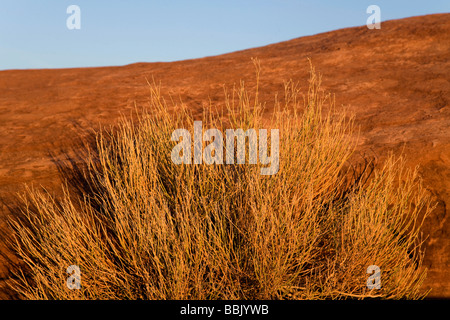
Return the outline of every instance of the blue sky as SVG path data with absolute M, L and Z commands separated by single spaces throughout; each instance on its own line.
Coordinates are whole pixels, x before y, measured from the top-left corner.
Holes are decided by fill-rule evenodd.
M 450 0 L 382 0 L 325 0 L 321 1 L 285 0 L 192 0 L 188 1 L 172 0 L 161 1 L 147 0 L 123 1 L 117 0 L 32 0 L 0 0 L 0 69 L 47 68 L 59 68 L 122 65 L 138 62 L 173 61 L 221 54 L 347 27 L 365 25 L 368 15 L 365 8 L 374 3 L 380 7 L 382 21 L 426 14 L 450 12 Z M 81 29 L 69 30 L 65 24 L 69 15 L 66 11 L 69 5 L 78 5 L 81 10 Z

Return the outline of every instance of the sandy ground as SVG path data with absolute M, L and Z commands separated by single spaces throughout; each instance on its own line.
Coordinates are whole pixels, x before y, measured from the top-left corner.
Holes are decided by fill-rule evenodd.
M 115 123 L 120 114 L 129 115 L 134 109 L 134 105 L 145 106 L 149 96 L 146 78 L 161 81 L 163 92 L 183 101 L 200 112 L 210 102 L 219 103 L 223 101 L 223 84 L 229 87 L 243 79 L 251 89 L 255 84 L 254 70 L 250 57 L 260 58 L 262 69 L 260 88 L 262 100 L 273 101 L 274 93 L 283 94 L 283 81 L 291 79 L 299 81 L 304 89 L 307 85 L 310 57 L 317 71 L 323 75 L 323 87 L 335 95 L 337 108 L 345 108 L 356 115 L 356 122 L 360 129 L 359 151 L 382 158 L 391 150 L 399 154 L 403 149 L 410 166 L 420 165 L 420 171 L 427 188 L 436 196 L 438 207 L 426 222 L 424 231 L 427 236 L 425 264 L 429 271 L 424 290 L 432 287 L 431 297 L 450 297 L 450 221 L 449 217 L 450 187 L 450 14 L 438 14 L 384 22 L 380 30 L 370 30 L 366 27 L 350 28 L 218 56 L 168 63 L 140 63 L 120 67 L 44 70 L 16 70 L 0 71 L 0 196 L 5 200 L 0 208 L 0 218 L 4 218 L 9 212 L 6 206 L 13 193 L 23 190 L 23 183 L 46 186 L 50 190 L 56 190 L 61 181 L 51 155 L 57 156 L 74 141 L 81 130 Z M 6 278 L 6 267 L 0 263 L 0 279 Z

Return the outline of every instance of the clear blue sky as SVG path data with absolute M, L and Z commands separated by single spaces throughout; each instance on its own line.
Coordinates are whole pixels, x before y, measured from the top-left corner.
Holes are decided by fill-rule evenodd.
M 122 65 L 137 62 L 172 61 L 215 55 L 240 50 L 347 27 L 365 25 L 368 15 L 365 9 L 373 3 L 381 7 L 381 21 L 434 13 L 450 12 L 450 0 L 319 0 L 315 1 L 291 0 L 168 0 L 164 1 L 148 0 L 123 1 L 117 0 L 0 0 L 0 69 L 45 68 L 56 68 Z M 67 7 L 73 4 L 81 8 L 81 30 L 68 30 L 66 20 L 71 15 L 66 13 Z

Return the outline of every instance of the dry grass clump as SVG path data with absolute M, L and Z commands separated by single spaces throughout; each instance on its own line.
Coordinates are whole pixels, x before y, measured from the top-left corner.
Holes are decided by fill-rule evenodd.
M 56 199 L 46 192 L 32 189 L 25 195 L 22 213 L 10 220 L 11 235 L 10 244 L 20 261 L 12 286 L 24 299 L 334 299 L 352 297 L 421 298 L 420 285 L 426 275 L 421 267 L 420 228 L 424 217 L 431 210 L 430 201 L 414 172 L 404 169 L 404 164 L 392 157 L 371 175 L 366 169 L 352 176 L 347 168 L 354 148 L 349 136 L 353 128 L 353 120 L 335 110 L 332 99 L 321 91 L 319 79 L 312 69 L 309 90 L 302 100 L 298 87 L 292 82 L 286 83 L 284 100 L 275 104 L 272 120 L 266 122 L 257 92 L 252 99 L 243 86 L 226 95 L 226 112 L 205 112 L 202 119 L 195 119 L 186 107 L 168 106 L 157 86 L 152 85 L 150 113 L 139 116 L 137 121 L 124 120 L 113 130 L 98 132 L 94 146 L 84 160 L 84 170 L 79 172 L 76 189 L 64 185 L 64 197 Z M 193 120 L 203 120 L 203 128 L 243 128 L 276 128 L 280 130 L 280 166 L 278 174 L 265 176 L 260 174 L 261 164 L 225 164 L 221 165 L 189 164 L 174 165 L 171 159 L 172 133 L 177 128 L 193 129 Z M 66 268 L 75 264 L 81 269 L 81 290 L 68 290 Z M 381 270 L 381 289 L 367 289 L 368 265 L 378 265 Z

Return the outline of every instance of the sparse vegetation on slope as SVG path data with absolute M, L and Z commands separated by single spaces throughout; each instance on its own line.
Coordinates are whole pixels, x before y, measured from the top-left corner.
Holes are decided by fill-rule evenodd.
M 151 105 L 148 113 L 139 115 L 137 121 L 124 120 L 114 129 L 100 131 L 84 162 L 84 171 L 76 192 L 66 185 L 64 198 L 57 199 L 40 190 L 30 189 L 24 197 L 22 214 L 10 219 L 11 237 L 8 242 L 20 261 L 11 287 L 25 299 L 335 299 L 354 297 L 418 298 L 425 274 L 421 267 L 422 259 L 420 229 L 423 219 L 431 209 L 430 201 L 415 173 L 405 169 L 401 159 L 390 158 L 384 165 L 372 172 L 365 167 L 351 175 L 349 160 L 355 148 L 348 135 L 353 129 L 353 120 L 334 108 L 332 99 L 320 90 L 320 80 L 312 69 L 309 91 L 302 97 L 294 82 L 286 83 L 285 98 L 276 103 L 272 119 L 266 122 L 257 92 L 251 97 L 242 85 L 226 97 L 226 112 L 205 112 L 202 120 L 205 126 L 219 128 L 276 128 L 280 130 L 280 169 L 275 176 L 260 175 L 261 164 L 229 164 L 223 165 L 187 164 L 175 165 L 170 158 L 174 142 L 170 139 L 172 131 L 181 127 L 192 128 L 194 118 L 187 107 L 166 104 L 157 86 L 151 85 Z M 71 290 L 66 287 L 66 268 L 75 264 L 81 269 L 81 290 Z M 378 265 L 381 270 L 381 289 L 367 289 L 368 265 Z

